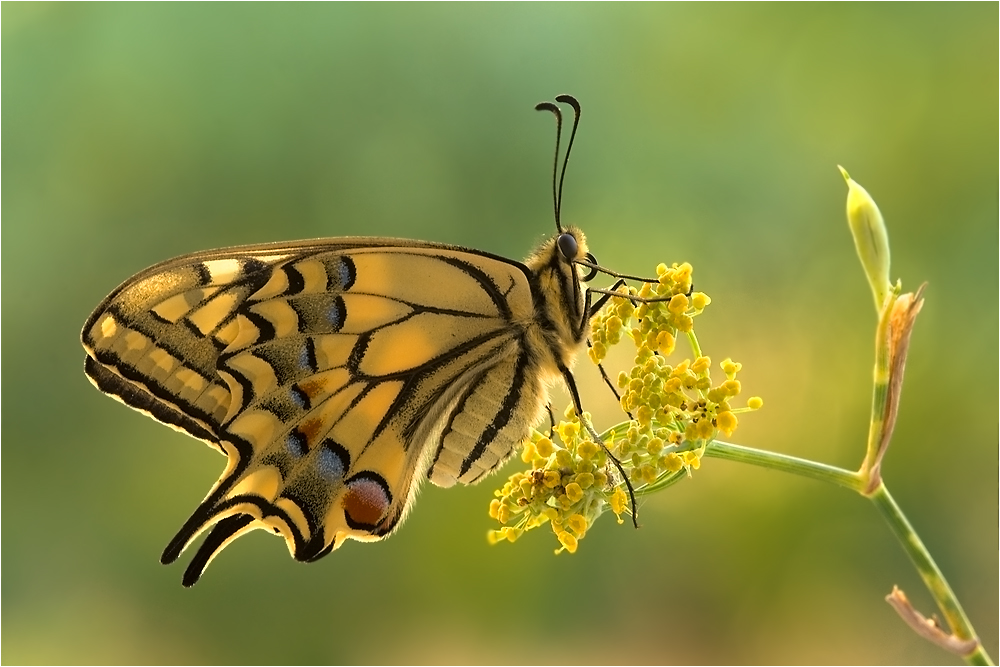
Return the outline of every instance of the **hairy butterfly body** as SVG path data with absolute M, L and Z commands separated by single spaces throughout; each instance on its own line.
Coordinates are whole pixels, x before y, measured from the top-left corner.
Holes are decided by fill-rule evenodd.
M 441 244 L 381 238 L 347 238 L 238 247 L 191 254 L 158 264 L 130 278 L 99 305 L 82 329 L 87 375 L 99 389 L 164 423 L 206 442 L 229 458 L 224 473 L 163 553 L 162 562 L 171 563 L 202 531 L 209 531 L 184 575 L 185 586 L 195 583 L 216 553 L 245 532 L 263 527 L 283 536 L 292 555 L 300 561 L 317 560 L 348 539 L 380 540 L 403 521 L 423 477 L 440 486 L 475 483 L 503 463 L 541 418 L 548 402 L 547 387 L 562 378 L 580 406 L 570 370 L 587 337 L 592 306 L 583 284 L 596 266 L 581 231 L 560 226 L 556 193 L 557 233 L 523 263 L 479 251 Z M 572 105 L 579 119 L 579 107 L 571 97 L 556 98 Z M 548 102 L 538 108 L 557 112 Z

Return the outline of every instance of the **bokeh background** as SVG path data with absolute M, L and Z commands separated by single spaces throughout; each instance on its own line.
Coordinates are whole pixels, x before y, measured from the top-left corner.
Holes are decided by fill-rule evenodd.
M 912 567 L 872 506 L 840 488 L 711 459 L 692 479 L 643 502 L 641 531 L 602 519 L 574 555 L 553 556 L 556 540 L 543 529 L 512 545 L 487 546 L 488 502 L 504 475 L 475 488 L 425 489 L 410 520 L 385 544 L 353 543 L 311 567 L 291 561 L 282 542 L 259 531 L 228 548 L 192 591 L 180 588 L 181 565 L 160 567 L 159 553 L 219 475 L 225 462 L 210 449 L 102 396 L 84 379 L 78 329 L 101 298 L 132 273 L 173 255 L 225 245 L 351 234 L 392 235 L 455 243 L 521 258 L 552 228 L 549 191 L 553 122 L 531 106 L 567 91 L 583 100 L 584 117 L 564 200 L 565 217 L 586 229 L 596 256 L 619 271 L 648 272 L 659 261 L 692 261 L 697 285 L 715 300 L 698 325 L 706 353 L 740 360 L 745 393 L 764 396 L 766 409 L 743 419 L 734 441 L 855 468 L 863 455 L 870 399 L 874 310 L 845 222 L 841 163 L 875 196 L 890 226 L 894 275 L 910 290 L 928 280 L 927 302 L 914 333 L 898 428 L 884 468 L 887 482 L 954 586 L 994 658 L 998 657 L 998 158 L 998 5 L 964 5 L 291 5 L 4 4 L 2 8 L 3 423 L 3 663 L 955 663 L 957 659 L 915 637 L 881 598 L 897 583 L 926 614 L 934 608 Z M 614 404 L 581 363 L 582 394 L 599 422 L 614 419 Z

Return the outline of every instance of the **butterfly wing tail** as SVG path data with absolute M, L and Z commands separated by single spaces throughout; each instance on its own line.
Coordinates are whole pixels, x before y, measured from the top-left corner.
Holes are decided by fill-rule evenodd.
M 185 587 L 191 587 L 196 583 L 215 556 L 231 542 L 243 534 L 258 527 L 253 525 L 255 521 L 252 516 L 245 514 L 240 514 L 227 517 L 216 524 L 200 547 L 184 572 L 182 583 Z M 163 558 L 167 557 L 166 550 Z M 168 551 L 172 547 L 168 546 Z

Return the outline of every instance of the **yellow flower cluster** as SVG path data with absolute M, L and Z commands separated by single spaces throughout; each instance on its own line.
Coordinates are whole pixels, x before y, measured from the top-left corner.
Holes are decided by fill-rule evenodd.
M 689 263 L 669 267 L 661 263 L 656 268 L 658 283 L 646 283 L 639 289 L 623 286 L 619 291 L 639 302 L 638 308 L 628 297 L 612 297 L 609 306 L 592 318 L 590 358 L 595 364 L 600 363 L 606 355 L 609 347 L 618 344 L 624 335 L 630 336 L 638 347 L 642 345 L 653 351 L 667 356 L 673 352 L 677 331 L 688 332 L 693 330 L 693 317 L 701 312 L 711 301 L 704 293 L 692 293 L 691 277 L 693 270 Z M 628 326 L 634 316 L 640 325 L 636 329 Z
M 528 472 L 516 472 L 496 495 L 490 506 L 490 515 L 504 527 L 489 533 L 489 540 L 494 543 L 505 539 L 512 542 L 526 531 L 549 522 L 562 546 L 559 551 L 575 552 L 578 542 L 616 494 L 617 486 L 611 482 L 607 469 L 607 452 L 589 438 L 581 436 L 581 425 L 571 410 L 567 417 L 571 420 L 560 422 L 554 430 L 559 442 L 536 432 L 522 449 L 522 460 L 532 466 Z
M 530 470 L 513 474 L 491 503 L 489 515 L 503 526 L 489 533 L 490 542 L 514 541 L 526 531 L 550 522 L 563 551 L 575 552 L 579 541 L 598 517 L 610 507 L 622 524 L 622 515 L 631 513 L 631 493 L 651 492 L 700 467 L 702 453 L 720 432 L 729 437 L 739 424 L 735 413 L 759 409 L 763 402 L 757 397 L 749 399 L 745 408 L 731 408 L 731 401 L 742 392 L 737 376 L 742 365 L 727 358 L 720 365 L 726 380 L 714 385 L 710 375 L 711 358 L 701 354 L 694 333 L 694 319 L 712 302 L 707 295 L 692 290 L 692 266 L 686 263 L 669 267 L 661 263 L 657 268 L 658 282 L 643 284 L 640 289 L 622 286 L 601 312 L 592 318 L 590 356 L 595 365 L 604 359 L 609 348 L 627 338 L 637 347 L 632 370 L 619 374 L 617 384 L 621 392 L 621 407 L 631 418 L 603 435 L 607 447 L 592 441 L 571 408 L 550 437 L 536 432 L 524 446 L 521 460 L 532 465 Z M 695 360 L 686 359 L 674 365 L 666 363 L 679 335 L 685 335 L 695 352 Z M 620 469 L 609 457 L 609 451 L 621 465 Z M 622 479 L 619 469 L 625 472 L 629 480 Z

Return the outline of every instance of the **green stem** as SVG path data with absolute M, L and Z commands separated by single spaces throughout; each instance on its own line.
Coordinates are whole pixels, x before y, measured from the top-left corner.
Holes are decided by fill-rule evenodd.
M 981 665 L 993 664 L 977 636 L 960 603 L 927 549 L 883 483 L 878 486 L 868 497 L 872 500 L 900 542 L 913 563 L 939 608 L 954 636 L 960 640 L 973 640 L 977 644 L 972 652 L 962 656 L 968 664 Z
M 832 483 L 860 493 L 864 485 L 864 478 L 858 473 L 833 466 L 779 453 L 718 441 L 713 441 L 706 449 L 704 455 L 708 457 L 724 459 L 792 473 L 817 480 Z
M 678 471 L 664 476 L 651 483 L 636 490 L 636 496 L 640 497 L 654 493 L 674 485 L 684 479 L 688 476 L 687 472 L 683 469 Z
M 696 358 L 703 356 L 701 350 L 699 342 L 693 329 L 691 329 L 687 334 L 688 340 L 694 356 Z
M 882 440 L 890 374 L 890 344 L 888 333 L 892 305 L 898 292 L 898 290 L 887 300 L 879 314 L 879 318 L 876 330 L 874 375 L 873 380 L 873 393 L 870 424 L 865 457 L 860 470 L 866 481 L 870 478 L 877 459 Z
M 962 656 L 968 664 L 985 665 L 992 663 L 953 591 L 916 532 L 882 483 L 868 495 L 863 492 L 867 482 L 867 475 L 783 454 L 718 441 L 714 441 L 706 448 L 704 456 L 740 462 L 795 474 L 817 480 L 831 483 L 857 492 L 874 503 L 900 542 L 921 576 L 957 640 L 973 640 L 976 646 L 971 652 Z

